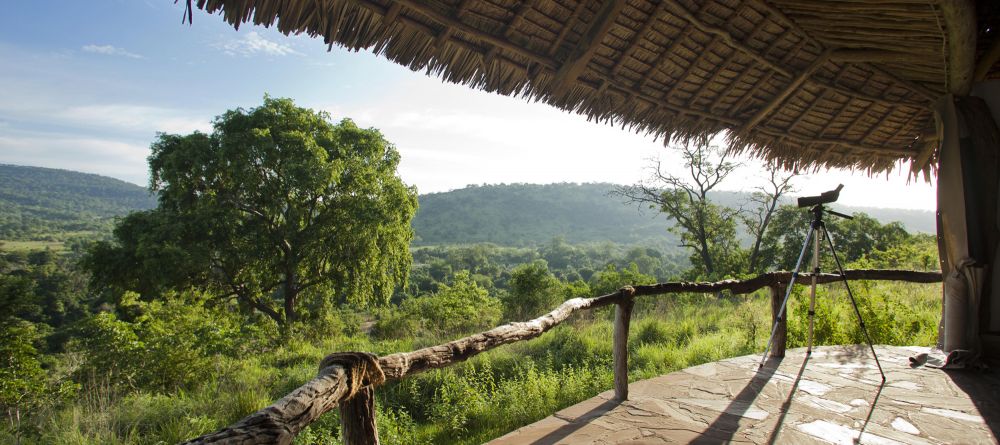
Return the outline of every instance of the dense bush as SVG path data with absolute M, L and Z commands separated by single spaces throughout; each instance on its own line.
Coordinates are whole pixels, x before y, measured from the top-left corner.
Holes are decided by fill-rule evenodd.
M 384 338 L 402 338 L 423 335 L 439 338 L 461 334 L 493 327 L 499 322 L 502 313 L 501 302 L 472 280 L 468 272 L 460 272 L 454 276 L 450 285 L 441 284 L 438 291 L 428 295 L 409 298 L 403 301 L 398 309 L 385 311 L 385 316 L 376 323 L 375 330 L 378 335 Z
M 246 348 L 259 331 L 248 327 L 237 318 L 223 311 L 206 309 L 198 295 L 187 293 L 162 301 L 140 302 L 133 299 L 124 303 L 124 307 L 140 313 L 133 321 L 126 321 L 109 312 L 100 313 L 83 323 L 73 347 L 86 358 L 78 373 L 85 382 L 98 374 L 114 385 L 163 391 L 195 388 L 210 377 L 215 368 L 216 358 L 221 355 L 233 356 Z

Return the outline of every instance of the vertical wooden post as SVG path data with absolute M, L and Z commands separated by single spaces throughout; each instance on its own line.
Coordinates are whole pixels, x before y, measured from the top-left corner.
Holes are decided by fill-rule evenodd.
M 613 355 L 615 399 L 620 401 L 624 401 L 628 399 L 628 341 L 631 313 L 634 303 L 632 297 L 628 297 L 616 305 L 615 320 L 613 338 Z
M 378 445 L 379 441 L 376 421 L 374 388 L 369 386 L 359 390 L 353 398 L 340 404 L 340 415 L 343 444 L 348 445 Z
M 777 283 L 769 286 L 771 298 L 772 320 L 772 326 L 777 322 L 777 327 L 774 332 L 774 336 L 772 346 L 770 352 L 770 356 L 780 358 L 785 356 L 787 332 L 787 308 L 779 320 L 779 314 L 787 289 L 787 284 L 781 283 Z

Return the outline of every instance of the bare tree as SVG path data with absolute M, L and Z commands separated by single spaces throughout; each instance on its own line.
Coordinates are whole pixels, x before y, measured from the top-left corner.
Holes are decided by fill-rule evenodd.
M 777 163 L 771 163 L 766 168 L 766 184 L 756 187 L 749 197 L 746 206 L 740 210 L 739 215 L 748 232 L 753 238 L 753 244 L 749 253 L 747 268 L 748 273 L 760 272 L 772 261 L 766 261 L 765 257 L 774 255 L 767 250 L 774 247 L 765 242 L 765 237 L 772 218 L 781 203 L 781 199 L 795 190 L 790 181 L 799 174 L 785 171 Z
M 693 250 L 692 264 L 710 277 L 737 271 L 741 256 L 736 236 L 735 211 L 713 204 L 707 195 L 740 165 L 729 160 L 730 154 L 718 147 L 705 144 L 688 144 L 679 147 L 688 173 L 686 177 L 675 176 L 665 170 L 661 159 L 654 160 L 649 179 L 634 185 L 617 187 L 612 193 L 625 198 L 631 203 L 645 204 L 652 208 L 656 208 L 676 223 L 670 230 L 681 237 L 682 246 Z

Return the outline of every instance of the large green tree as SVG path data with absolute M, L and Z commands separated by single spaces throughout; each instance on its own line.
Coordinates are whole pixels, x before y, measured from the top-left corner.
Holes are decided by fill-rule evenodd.
M 116 226 L 114 243 L 98 243 L 85 260 L 97 282 L 154 297 L 166 290 L 191 286 L 212 290 L 222 298 L 233 298 L 286 326 L 300 318 L 303 297 L 360 303 L 388 301 L 394 289 L 406 281 L 411 261 L 408 245 L 412 237 L 410 223 L 417 206 L 415 189 L 404 184 L 395 172 L 400 158 L 394 147 L 376 129 L 363 129 L 346 119 L 335 125 L 326 113 L 297 107 L 291 100 L 265 97 L 263 105 L 255 108 L 230 110 L 215 119 L 211 135 L 198 132 L 186 135 L 159 134 L 150 155 L 151 187 L 158 195 L 158 207 L 150 211 L 132 214 Z
M 659 160 L 651 169 L 651 178 L 645 182 L 630 186 L 619 187 L 613 192 L 631 202 L 657 209 L 675 223 L 668 229 L 681 237 L 681 245 L 693 252 L 690 258 L 695 278 L 716 278 L 740 272 L 745 255 L 737 240 L 737 211 L 711 202 L 708 194 L 739 166 L 728 159 L 730 154 L 721 148 L 705 144 L 691 143 L 679 147 L 688 176 L 676 176 L 666 171 Z

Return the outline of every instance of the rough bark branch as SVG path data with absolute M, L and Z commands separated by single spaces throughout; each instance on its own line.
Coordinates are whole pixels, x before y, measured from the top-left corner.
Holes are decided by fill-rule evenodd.
M 344 368 L 340 366 L 331 366 L 315 378 L 295 390 L 273 404 L 250 415 L 234 424 L 219 431 L 189 440 L 183 444 L 227 444 L 236 443 L 249 445 L 260 444 L 289 444 L 300 431 L 324 413 L 336 407 L 338 403 L 345 395 L 350 393 L 349 382 Z

